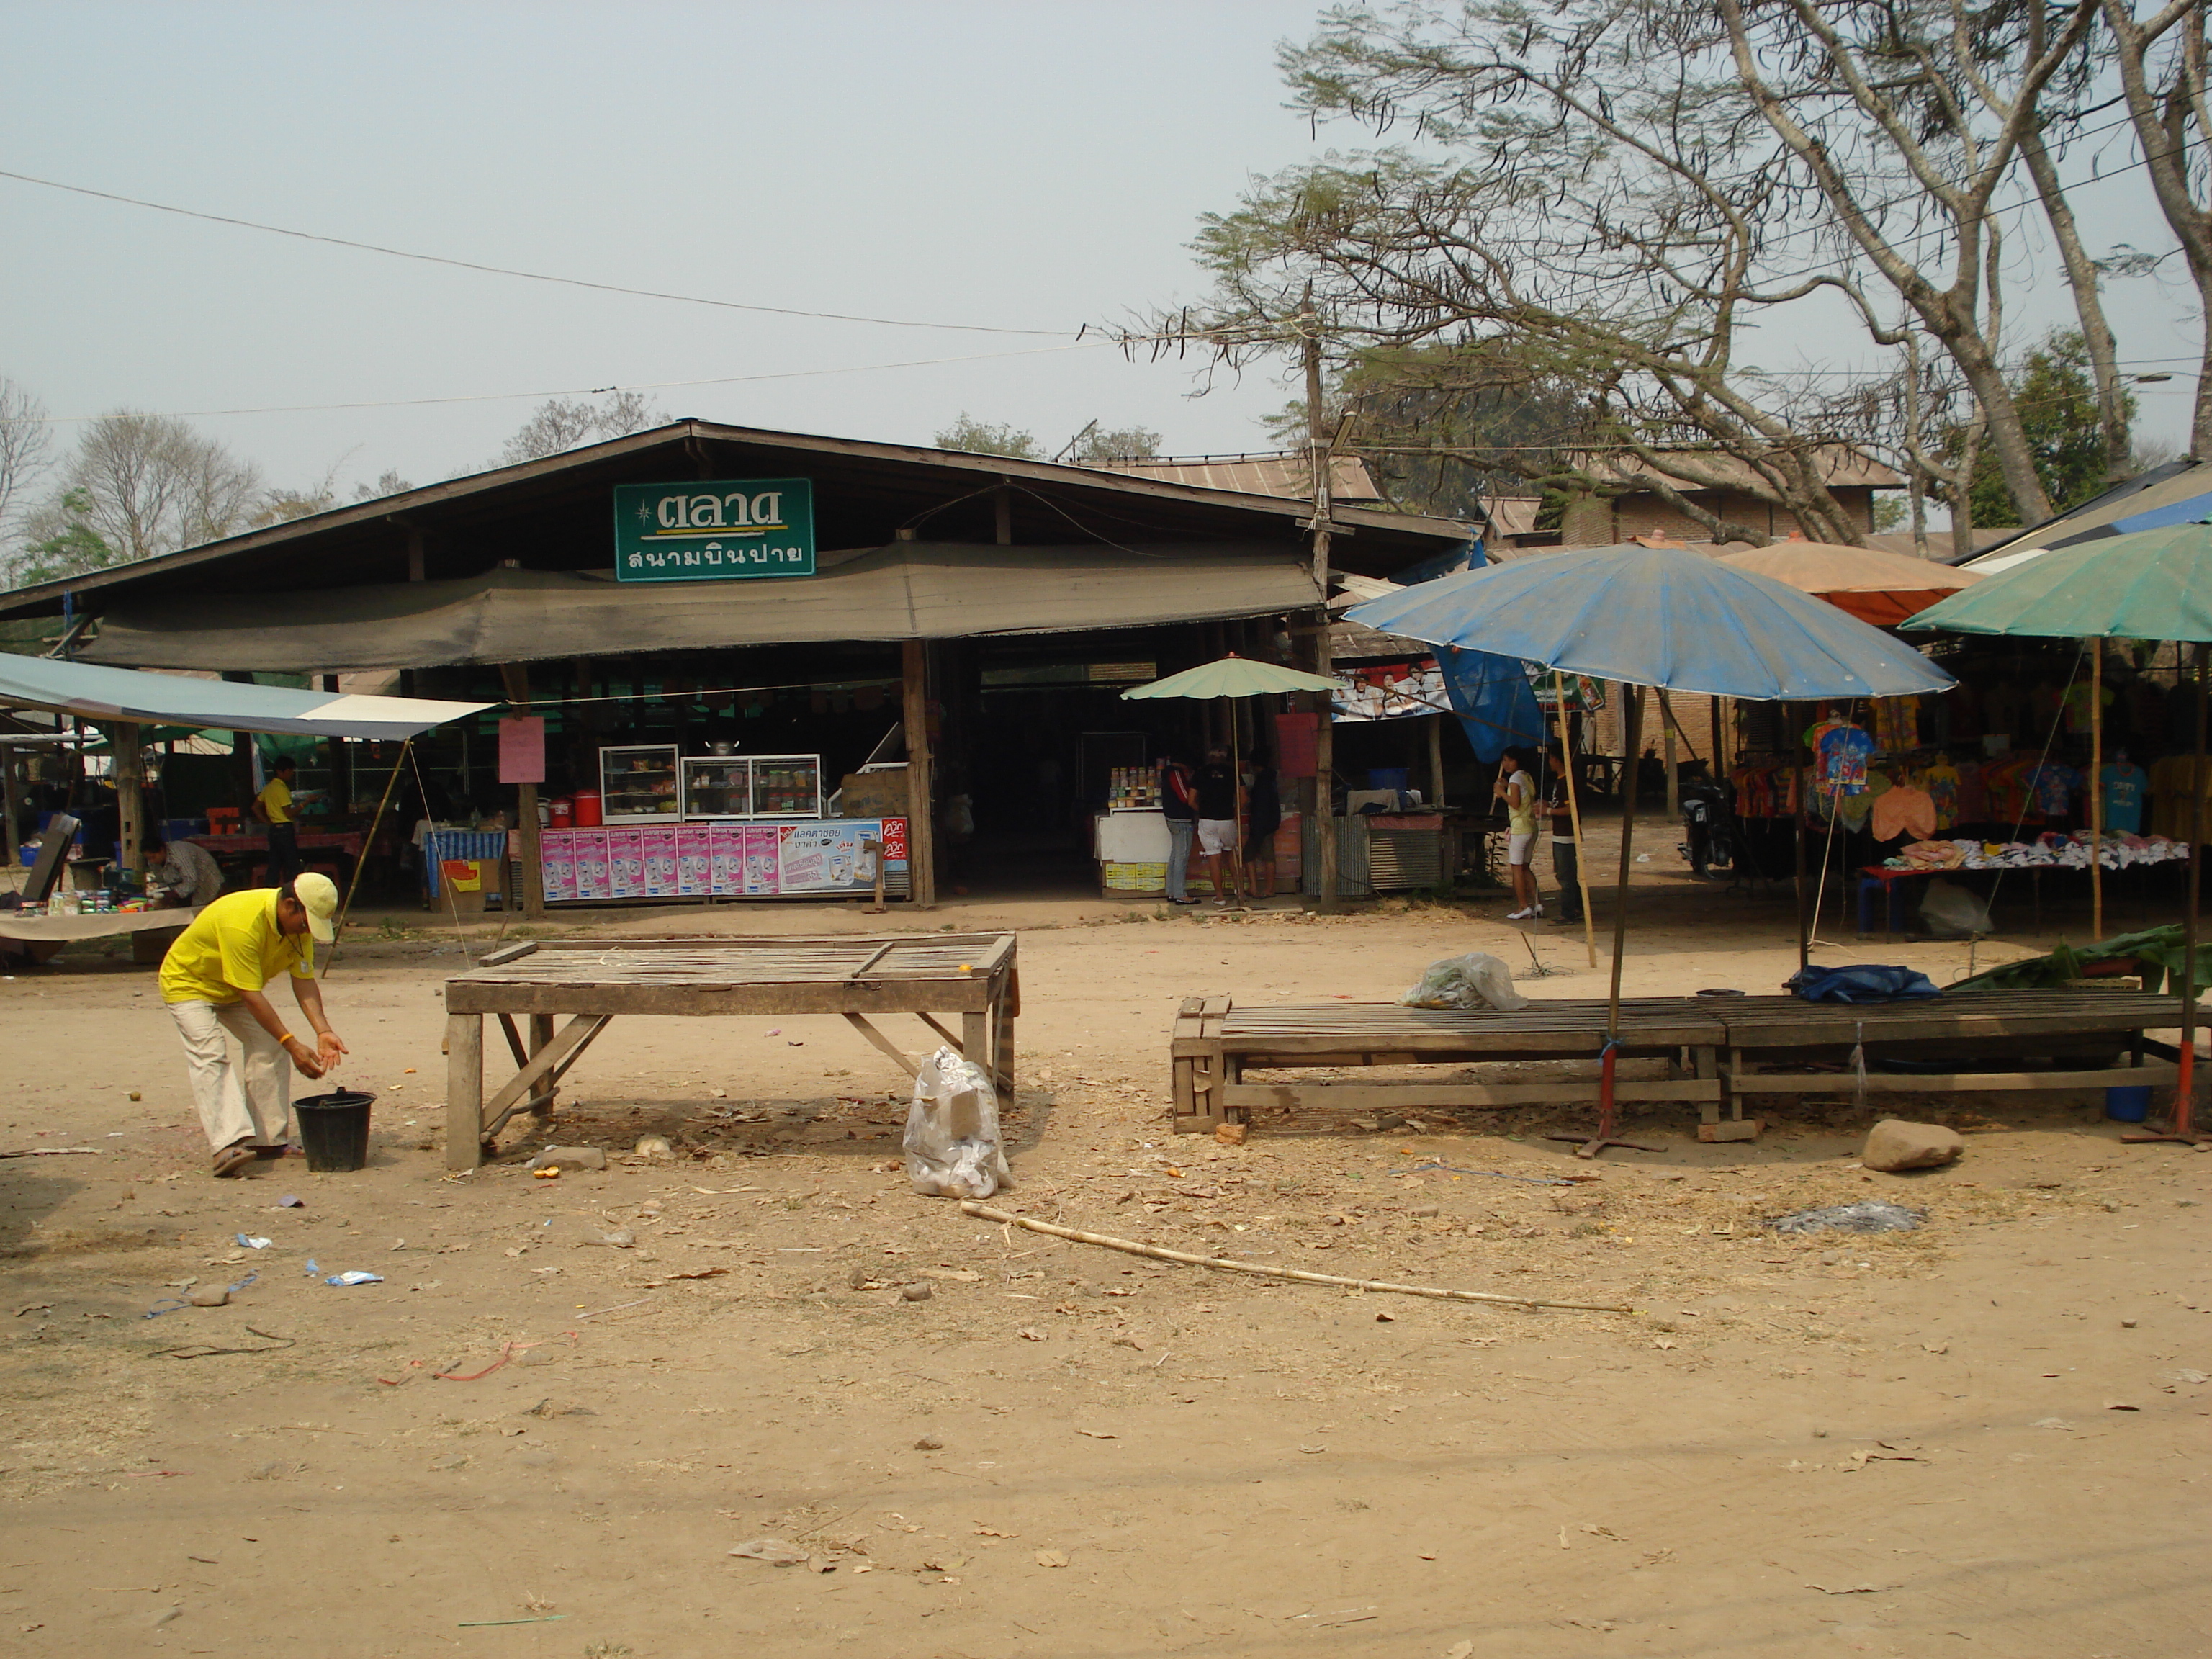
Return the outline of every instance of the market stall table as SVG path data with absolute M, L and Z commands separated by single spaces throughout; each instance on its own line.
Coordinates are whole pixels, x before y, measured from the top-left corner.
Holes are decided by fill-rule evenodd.
M 197 908 L 174 908 L 77 915 L 25 916 L 14 912 L 0 911 L 0 955 L 20 955 L 42 964 L 70 944 L 81 940 L 127 935 L 132 937 L 133 961 L 143 965 L 159 964 L 169 945 L 197 915 Z
M 2143 1032 L 2179 1024 L 2179 999 L 2130 991 L 2002 989 L 1874 1005 L 1814 1004 L 1790 995 L 1626 999 L 1620 1003 L 1619 1057 L 1667 1059 L 1670 1077 L 1618 1079 L 1613 1097 L 1623 1103 L 1696 1103 L 1704 1123 L 1741 1119 L 1746 1095 L 1973 1092 L 1996 1090 L 2086 1089 L 2172 1082 L 2174 1067 L 2144 1058 Z M 1227 997 L 1186 1000 L 1176 1022 L 1170 1050 L 1173 1129 L 1194 1133 L 1249 1118 L 1254 1107 L 1376 1110 L 1588 1103 L 1598 1097 L 1596 1076 L 1501 1081 L 1375 1080 L 1298 1083 L 1245 1080 L 1249 1069 L 1357 1068 L 1536 1060 L 1597 1060 L 1606 1039 L 1607 1002 L 1597 999 L 1539 1000 L 1519 1010 L 1426 1011 L 1387 1002 L 1243 1006 Z M 1879 1070 L 1767 1073 L 1765 1066 L 1838 1066 L 1862 1042 L 1870 1060 L 1893 1059 L 1932 1068 L 1893 1075 Z M 2014 1069 L 1996 1073 L 1974 1067 L 1991 1055 L 2018 1057 Z M 2128 1064 L 2069 1070 L 2063 1061 L 2124 1057 Z
M 471 970 L 447 980 L 447 1166 L 459 1170 L 477 1166 L 485 1144 L 519 1111 L 551 1112 L 560 1079 L 616 1015 L 732 1016 L 839 1015 L 912 1075 L 919 1065 L 872 1023 L 872 1015 L 913 1013 L 939 1038 L 987 1066 L 1002 1098 L 1012 1094 L 1015 1019 L 1020 1011 L 1016 934 L 981 933 L 871 938 L 554 939 L 529 942 L 493 952 Z M 488 1101 L 484 1097 L 483 1018 L 495 1015 L 518 1070 Z M 934 1016 L 960 1014 L 958 1036 Z M 515 1021 L 529 1018 L 527 1041 Z M 556 1033 L 556 1016 L 570 1017 Z
M 225 869 L 250 870 L 254 859 L 266 857 L 269 842 L 265 830 L 230 834 L 203 834 L 184 837 L 210 852 Z M 313 854 L 333 854 L 348 861 L 343 872 L 349 881 L 352 868 L 368 848 L 369 838 L 365 832 L 315 830 L 301 825 L 297 835 L 297 844 L 304 861 L 312 861 Z

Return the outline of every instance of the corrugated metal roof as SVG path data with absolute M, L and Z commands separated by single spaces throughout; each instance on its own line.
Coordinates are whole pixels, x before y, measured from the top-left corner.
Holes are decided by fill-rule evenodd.
M 1304 501 L 1312 498 L 1312 473 L 1309 456 L 1303 451 L 1268 453 L 1194 457 L 1165 457 L 1108 459 L 1085 464 L 1099 470 L 1136 475 L 1195 486 Z M 1333 501 L 1373 501 L 1383 499 L 1364 461 L 1354 455 L 1337 455 L 1332 459 L 1329 474 Z

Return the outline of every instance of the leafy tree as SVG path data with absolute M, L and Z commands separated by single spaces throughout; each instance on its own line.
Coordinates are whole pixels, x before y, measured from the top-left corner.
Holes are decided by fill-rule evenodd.
M 2086 340 L 2078 331 L 2055 330 L 2028 356 L 2009 380 L 2023 429 L 2031 447 L 2037 472 L 2054 511 L 2061 513 L 2089 499 L 2117 480 L 2108 464 L 2106 434 Z M 2024 523 L 1993 456 L 1986 449 L 1978 453 L 1970 497 L 1975 523 L 1991 526 Z M 2123 392 L 2118 408 L 2124 449 L 2136 405 L 2132 396 Z
M 514 465 L 557 454 L 588 443 L 608 441 L 665 423 L 667 418 L 654 401 L 635 391 L 608 393 L 598 404 L 580 399 L 552 398 L 541 404 L 508 441 L 491 464 L 495 468 Z
M 118 553 L 88 522 L 94 507 L 88 491 L 70 488 L 36 515 L 39 527 L 46 532 L 39 540 L 27 542 L 9 570 L 13 586 L 29 586 L 120 562 Z
M 1139 426 L 1103 430 L 1093 424 L 1074 446 L 1069 459 L 1079 465 L 1155 458 L 1161 453 L 1162 434 Z
M 951 425 L 934 434 L 933 441 L 937 447 L 973 453 L 995 454 L 1031 460 L 1043 459 L 1034 434 L 1006 422 L 994 423 L 980 421 L 963 410 Z

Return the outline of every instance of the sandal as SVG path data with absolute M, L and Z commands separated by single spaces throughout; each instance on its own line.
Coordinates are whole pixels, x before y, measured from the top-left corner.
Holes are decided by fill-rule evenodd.
M 223 1149 L 214 1154 L 211 1169 L 214 1178 L 233 1177 L 256 1161 L 256 1153 L 250 1145 L 240 1143 Z
M 291 1154 L 294 1149 L 289 1143 L 274 1145 L 254 1143 L 246 1143 L 257 1159 L 268 1160 L 278 1159 Z

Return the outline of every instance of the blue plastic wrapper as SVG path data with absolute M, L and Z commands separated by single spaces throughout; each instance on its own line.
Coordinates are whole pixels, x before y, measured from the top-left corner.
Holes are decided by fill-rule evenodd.
M 380 1276 L 362 1270 L 351 1270 L 327 1277 L 325 1281 L 328 1285 L 342 1287 L 385 1282 Z

